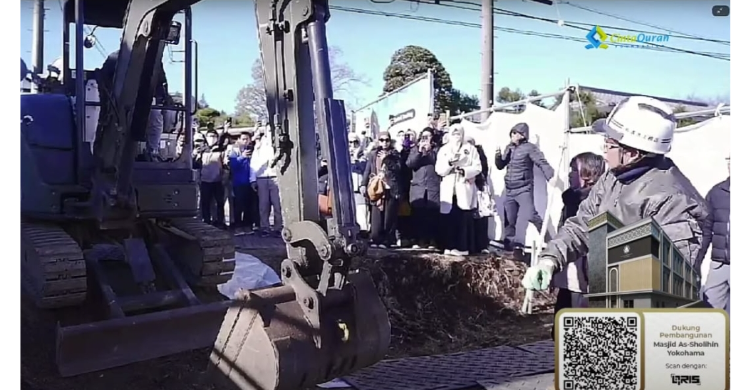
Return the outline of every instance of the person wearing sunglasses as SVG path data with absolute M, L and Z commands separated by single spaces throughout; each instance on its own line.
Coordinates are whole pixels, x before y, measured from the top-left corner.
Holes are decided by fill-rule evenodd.
M 378 132 L 377 145 L 367 158 L 367 163 L 363 175 L 367 183 L 360 187 L 360 193 L 364 194 L 370 204 L 370 232 L 371 246 L 383 249 L 396 245 L 396 235 L 399 201 L 403 194 L 401 183 L 402 166 L 400 153 L 394 148 L 390 134 L 386 131 Z
M 708 207 L 705 200 L 672 160 L 665 156 L 671 149 L 677 122 L 671 106 L 651 97 L 634 96 L 621 101 L 607 118 L 595 121 L 593 127 L 596 132 L 605 135 L 604 146 L 604 156 L 609 169 L 592 187 L 587 197 L 580 205 L 576 215 L 566 220 L 554 238 L 547 243 L 546 249 L 540 253 L 538 262 L 528 269 L 521 283 L 528 290 L 544 290 L 548 288 L 553 273 L 564 269 L 570 263 L 588 254 L 589 242 L 588 221 L 606 211 L 627 226 L 647 218 L 653 218 L 691 266 L 695 266 L 703 238 L 701 226 L 708 217 Z M 588 269 L 589 275 L 593 271 L 590 263 Z

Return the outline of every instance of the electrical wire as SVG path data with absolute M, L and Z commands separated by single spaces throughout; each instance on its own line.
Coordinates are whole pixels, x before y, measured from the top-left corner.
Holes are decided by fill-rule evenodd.
M 710 53 L 672 47 L 661 45 L 651 42 L 638 42 L 651 47 L 655 47 L 665 49 L 672 52 L 678 52 L 706 57 L 720 60 L 729 61 L 729 54 L 725 53 Z M 512 11 L 505 10 L 500 8 L 493 8 L 496 14 L 518 17 L 552 23 L 557 25 L 558 21 L 553 19 L 539 17 Z M 477 4 L 465 1 L 451 0 L 446 0 L 446 2 L 473 6 L 475 8 L 460 7 L 450 4 L 441 3 L 436 5 L 443 6 L 448 6 L 452 8 L 456 8 L 475 11 L 480 11 L 480 8 L 476 8 Z M 589 31 L 591 26 L 587 27 L 583 27 L 565 21 L 565 26 L 582 31 Z M 706 38 L 694 37 L 690 38 L 708 41 Z M 617 29 L 619 28 L 607 26 L 607 28 Z M 723 43 L 715 39 L 716 43 Z M 597 25 L 600 27 L 606 27 L 602 25 Z M 643 34 L 643 31 L 638 32 Z
M 395 13 L 330 5 L 330 10 L 366 15 L 388 17 L 400 19 L 419 21 L 447 25 L 475 28 L 481 28 L 481 24 L 446 19 Z M 582 37 L 577 37 L 558 34 L 522 30 L 511 28 L 494 26 L 494 30 L 512 34 L 522 35 L 584 43 L 588 43 L 588 40 Z M 644 46 L 640 49 L 656 51 L 686 54 L 682 51 L 674 48 L 663 46 Z M 711 58 L 729 60 L 727 54 L 723 53 L 701 52 L 690 52 L 689 54 L 703 55 Z
M 106 49 L 96 37 L 94 34 L 95 27 L 93 30 L 88 26 L 84 25 L 84 31 L 86 35 L 92 36 L 95 40 L 95 44 L 94 46 L 102 57 L 102 58 L 106 59 L 108 57 L 108 53 Z M 58 0 L 58 4 L 61 12 L 61 18 L 64 24 L 65 18 L 65 14 L 63 5 L 62 0 Z
M 601 24 L 595 24 L 572 21 L 564 21 L 565 25 L 587 27 L 587 29 L 598 26 L 604 29 L 655 35 L 663 35 L 658 32 L 640 30 Z M 693 35 L 685 34 L 647 25 L 647 26 L 663 30 L 671 33 L 670 38 L 699 41 L 729 45 L 730 41 L 717 39 L 701 37 Z M 494 13 L 505 16 L 518 17 L 553 23 L 557 24 L 558 20 L 534 16 L 512 11 L 505 10 L 501 8 L 493 7 Z M 472 2 L 456 0 L 457 1 L 445 0 L 450 3 L 470 5 L 474 8 L 465 7 L 452 4 L 441 3 L 436 5 L 459 9 L 475 11 L 481 11 L 481 5 Z M 558 17 L 561 20 L 559 9 L 555 3 L 557 11 Z M 404 1 L 414 2 L 419 0 L 406 0 Z M 632 21 L 628 21 L 635 24 L 641 24 Z M 571 4 L 566 2 L 561 2 L 564 4 Z M 609 15 L 602 14 L 604 17 Z
M 726 45 L 731 43 L 727 41 L 717 40 L 709 38 L 705 38 L 697 35 L 689 34 L 653 24 L 634 20 L 618 15 L 605 12 L 566 1 L 561 1 L 560 3 L 585 11 L 603 16 L 605 16 L 631 23 L 645 26 L 668 32 L 673 36 L 677 34 L 699 40 L 714 42 Z

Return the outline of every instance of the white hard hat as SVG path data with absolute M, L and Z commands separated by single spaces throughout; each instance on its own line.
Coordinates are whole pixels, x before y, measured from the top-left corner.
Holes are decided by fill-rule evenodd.
M 353 132 L 349 132 L 348 135 L 348 141 L 351 142 L 359 141 L 360 140 L 358 135 L 357 134 Z
M 670 151 L 672 142 L 677 124 L 672 108 L 668 105 L 654 98 L 639 96 L 632 96 L 619 103 L 606 119 L 597 120 L 591 125 L 595 132 L 601 133 L 623 145 L 645 152 L 664 155 Z

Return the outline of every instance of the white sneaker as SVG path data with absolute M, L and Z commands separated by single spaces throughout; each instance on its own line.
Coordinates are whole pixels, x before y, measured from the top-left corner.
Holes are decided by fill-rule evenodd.
M 484 249 L 480 252 L 483 254 L 490 254 L 490 253 L 489 249 Z
M 446 250 L 448 249 L 444 250 L 443 254 L 446 255 L 451 255 L 451 250 Z
M 381 244 L 377 246 L 378 248 L 383 249 L 388 249 L 388 246 L 384 245 L 385 244 Z
M 418 245 L 414 245 L 413 244 L 412 249 L 420 249 L 422 248 Z
M 468 256 L 469 252 L 467 251 L 450 250 L 450 255 L 459 257 Z

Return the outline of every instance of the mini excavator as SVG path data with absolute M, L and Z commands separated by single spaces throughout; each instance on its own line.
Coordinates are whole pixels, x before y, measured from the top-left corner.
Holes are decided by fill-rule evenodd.
M 136 158 L 138 143 L 144 141 L 150 109 L 172 110 L 184 115 L 183 123 L 192 123 L 195 91 L 191 6 L 200 0 L 68 0 L 63 3 L 63 60 L 60 85 L 43 88 L 43 93 L 21 94 L 22 218 L 22 282 L 26 298 L 58 317 L 56 359 L 61 376 L 73 376 L 210 346 L 209 372 L 238 389 L 296 389 L 321 383 L 376 363 L 384 356 L 390 341 L 390 323 L 369 273 L 351 269 L 352 261 L 368 248 L 358 238 L 348 156 L 344 103 L 333 98 L 325 24 L 330 16 L 326 0 L 259 0 L 255 3 L 271 130 L 277 153 L 275 160 L 281 191 L 287 259 L 281 263 L 281 285 L 253 291 L 240 290 L 234 300 L 217 299 L 216 286 L 230 279 L 235 266 L 233 235 L 197 220 L 197 188 L 190 160 L 193 132 L 185 130 L 185 150 L 179 158 L 167 161 L 141 161 Z M 156 70 L 166 45 L 178 45 L 183 31 L 185 60 L 184 106 L 155 107 L 152 100 L 157 83 Z M 92 46 L 84 32 L 84 25 L 123 29 L 113 79 L 103 80 L 101 72 L 84 70 L 83 48 Z M 317 202 L 316 129 L 328 164 L 333 198 L 332 213 L 323 230 Z M 77 48 L 71 65 L 70 44 Z M 63 316 L 71 310 L 85 315 Z M 184 26 L 174 19 L 181 14 Z

